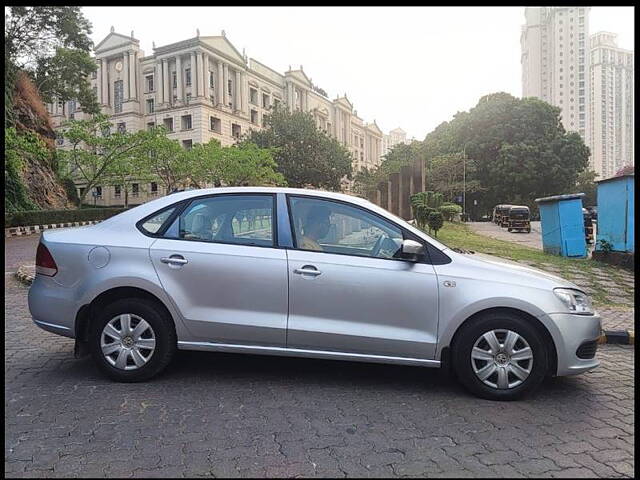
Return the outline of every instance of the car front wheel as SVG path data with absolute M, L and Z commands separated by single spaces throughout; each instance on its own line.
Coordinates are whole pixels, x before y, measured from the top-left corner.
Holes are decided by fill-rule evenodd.
M 102 372 L 114 380 L 124 382 L 134 382 L 147 380 L 156 375 L 168 365 L 176 349 L 176 336 L 172 321 L 165 312 L 154 303 L 145 299 L 134 298 L 117 300 L 103 308 L 90 324 L 89 341 L 92 357 Z
M 543 380 L 548 370 L 548 354 L 543 338 L 532 324 L 523 318 L 509 312 L 490 312 L 465 324 L 456 337 L 452 350 L 456 374 L 463 385 L 470 391 L 480 397 L 491 400 L 515 400 L 535 390 Z

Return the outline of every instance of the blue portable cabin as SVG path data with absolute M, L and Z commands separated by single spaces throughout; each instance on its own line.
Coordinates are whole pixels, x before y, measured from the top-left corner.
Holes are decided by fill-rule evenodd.
M 543 249 L 546 253 L 568 257 L 576 257 L 585 258 L 587 254 L 582 206 L 582 198 L 585 193 L 578 193 L 553 196 L 535 199 L 539 207 L 542 233 Z
M 597 181 L 597 207 L 598 213 L 596 250 L 603 250 L 599 240 L 604 240 L 612 245 L 612 251 L 634 252 L 634 173 Z

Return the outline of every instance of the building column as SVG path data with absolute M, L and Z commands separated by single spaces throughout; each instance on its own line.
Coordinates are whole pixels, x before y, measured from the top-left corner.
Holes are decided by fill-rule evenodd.
M 98 61 L 98 66 L 96 74 L 96 84 L 98 88 L 97 89 L 97 100 L 99 105 L 103 104 L 102 99 L 102 61 Z
M 108 81 L 108 61 L 105 57 L 101 61 L 102 69 L 101 67 L 102 79 L 101 89 L 102 91 L 102 105 L 109 105 Z
M 224 63 L 223 66 L 223 92 L 224 106 L 228 106 L 229 101 L 228 88 L 229 73 L 228 64 Z
M 192 97 L 198 97 L 197 66 L 197 56 L 195 51 L 190 52 L 190 59 L 191 81 L 191 89 Z
M 209 58 L 207 53 L 203 52 L 202 55 L 203 71 L 202 75 L 203 83 L 203 89 L 204 87 L 203 94 L 205 99 L 209 100 L 210 96 L 209 73 Z
M 177 102 L 178 104 L 182 103 L 184 99 L 183 86 L 183 76 L 182 59 L 180 55 L 177 55 L 175 60 L 176 64 L 177 89 Z M 193 54 L 192 56 L 191 72 L 192 74 L 192 83 L 193 81 Z
M 168 60 L 163 58 L 162 62 L 163 76 L 163 92 L 164 100 L 165 104 L 170 105 L 172 100 L 170 96 L 169 81 Z
M 224 81 L 223 68 L 222 64 L 219 60 L 217 63 L 217 88 L 216 101 L 218 105 L 224 105 Z
M 203 60 L 203 52 L 197 52 L 195 56 L 196 66 L 196 70 L 197 76 L 196 74 L 197 80 L 197 97 L 204 97 L 205 90 L 203 80 L 204 65 Z
M 248 80 L 247 76 L 245 72 L 241 72 L 241 76 L 242 98 L 242 110 L 245 115 L 249 117 L 248 92 L 249 92 L 248 85 Z
M 234 110 L 242 111 L 242 106 L 243 102 L 241 88 L 241 74 L 239 70 L 235 70 L 235 83 L 234 96 L 235 94 Z
M 162 78 L 162 62 L 157 62 L 155 66 L 154 87 L 156 98 L 156 103 L 161 106 L 164 102 L 164 88 Z
M 136 53 L 132 51 L 129 54 L 129 90 L 131 99 L 137 99 L 137 87 L 136 83 L 137 77 Z
M 130 97 L 129 92 L 129 57 L 127 53 L 124 53 L 122 58 L 123 66 L 123 102 L 128 101 Z

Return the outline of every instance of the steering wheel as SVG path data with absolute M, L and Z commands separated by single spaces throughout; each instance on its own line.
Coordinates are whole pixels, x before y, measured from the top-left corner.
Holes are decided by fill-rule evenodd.
M 384 242 L 384 235 L 380 235 L 380 236 L 373 248 L 371 254 L 373 257 L 377 257 L 381 249 Z

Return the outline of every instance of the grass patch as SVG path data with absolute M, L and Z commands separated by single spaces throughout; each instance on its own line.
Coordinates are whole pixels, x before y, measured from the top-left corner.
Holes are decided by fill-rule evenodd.
M 624 291 L 630 302 L 633 303 L 633 288 L 624 285 L 621 276 L 623 272 L 620 268 L 586 258 L 582 259 L 568 258 L 549 254 L 540 250 L 510 242 L 495 239 L 472 232 L 468 225 L 461 223 L 445 222 L 435 238 L 451 248 L 456 247 L 480 253 L 492 255 L 532 266 L 567 279 L 581 286 L 587 286 L 593 291 L 589 292 L 596 305 L 614 306 L 618 304 L 607 297 L 611 287 L 603 284 L 599 277 L 606 277 L 610 281 L 618 284 L 620 290 Z M 581 275 L 587 279 L 580 278 Z

